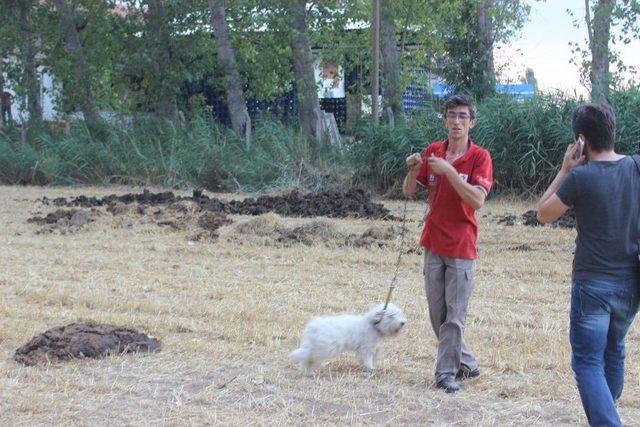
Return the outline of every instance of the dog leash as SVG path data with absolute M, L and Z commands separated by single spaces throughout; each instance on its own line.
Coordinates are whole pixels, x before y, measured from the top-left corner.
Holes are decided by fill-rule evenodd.
M 391 298 L 391 296 L 396 284 L 399 271 L 400 263 L 403 253 L 403 249 L 406 231 L 406 219 L 407 207 L 409 198 L 405 197 L 402 220 L 401 229 L 401 236 L 399 248 L 398 255 L 395 266 L 395 270 L 391 280 L 390 286 L 388 291 L 383 310 L 383 314 L 387 308 Z

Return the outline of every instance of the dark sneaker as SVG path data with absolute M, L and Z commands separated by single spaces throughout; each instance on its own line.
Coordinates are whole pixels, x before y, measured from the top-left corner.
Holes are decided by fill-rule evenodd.
M 470 369 L 467 365 L 461 364 L 460 368 L 455 376 L 456 380 L 466 379 L 471 378 L 475 378 L 479 376 L 480 372 L 478 368 L 472 369 Z
M 436 387 L 438 388 L 445 389 L 443 390 L 447 393 L 454 393 L 460 390 L 460 386 L 456 383 L 453 377 L 446 377 L 442 379 L 438 381 L 437 380 Z

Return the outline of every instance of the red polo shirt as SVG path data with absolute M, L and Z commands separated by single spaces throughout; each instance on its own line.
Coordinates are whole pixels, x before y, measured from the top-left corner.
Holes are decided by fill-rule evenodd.
M 463 201 L 446 178 L 432 173 L 426 159 L 433 154 L 438 157 L 445 158 L 448 141 L 439 141 L 431 144 L 425 149 L 423 156 L 423 164 L 417 178 L 417 182 L 428 189 L 428 200 L 430 207 L 421 236 L 420 245 L 441 256 L 454 258 L 477 259 L 477 247 L 478 227 L 474 209 Z M 452 163 L 461 178 L 473 186 L 481 186 L 488 194 L 493 182 L 493 173 L 492 160 L 488 151 L 476 145 L 473 141 L 469 140 L 470 146 L 466 153 Z

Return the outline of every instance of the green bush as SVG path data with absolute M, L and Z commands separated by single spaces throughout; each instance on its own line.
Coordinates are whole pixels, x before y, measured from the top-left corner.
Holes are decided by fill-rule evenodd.
M 350 168 L 341 165 L 345 160 L 338 148 L 307 139 L 291 128 L 274 122 L 263 122 L 254 129 L 254 143 L 250 150 L 246 148 L 243 141 L 232 131 L 214 122 L 197 119 L 182 127 L 171 122 L 145 119 L 122 125 L 110 125 L 91 132 L 81 123 L 75 123 L 68 135 L 42 134 L 28 144 L 22 143 L 17 135 L 5 133 L 0 135 L 0 182 L 7 184 L 51 184 L 55 185 L 116 183 L 186 187 L 203 187 L 215 190 L 225 188 L 231 190 L 255 191 L 292 186 L 317 190 L 340 182 L 339 173 Z
M 353 184 L 369 187 L 378 192 L 385 192 L 393 187 L 397 187 L 403 178 L 406 171 L 404 159 L 412 153 L 423 150 L 430 141 L 446 138 L 446 130 L 440 117 L 435 110 L 430 109 L 418 116 L 408 116 L 406 121 L 393 127 L 385 124 L 374 126 L 368 122 L 362 122 L 356 128 L 353 136 L 346 148 L 355 172 L 353 180 Z
M 383 124 L 374 127 L 370 122 L 361 122 L 342 144 L 330 144 L 306 138 L 291 126 L 280 124 L 267 117 L 255 120 L 253 144 L 249 150 L 237 135 L 225 127 L 197 116 L 184 126 L 147 118 L 109 125 L 90 131 L 81 123 L 75 123 L 66 136 L 63 132 L 43 133 L 26 144 L 16 128 L 0 131 L 0 184 L 100 184 L 117 183 L 182 187 L 204 187 L 212 190 L 261 191 L 287 187 L 305 188 L 313 191 L 331 187 L 356 185 L 368 188 L 377 193 L 397 193 L 406 171 L 404 160 L 411 153 L 420 152 L 431 142 L 447 138 L 441 113 L 432 108 L 414 115 L 393 127 Z M 538 194 L 545 189 L 556 173 L 568 143 L 572 141 L 571 113 L 580 101 L 560 95 L 544 95 L 528 100 L 518 100 L 505 96 L 491 98 L 478 105 L 478 123 L 471 133 L 472 138 L 491 153 L 494 161 L 495 192 L 507 191 L 522 194 Z M 634 89 L 612 92 L 611 99 L 618 121 L 617 150 L 622 153 L 636 152 L 640 138 L 640 90 Z
M 486 100 L 478 106 L 478 123 L 471 132 L 471 136 L 477 144 L 484 147 L 491 153 L 494 163 L 495 192 L 510 192 L 532 195 L 542 193 L 556 174 L 567 146 L 573 139 L 571 120 L 573 110 L 581 101 L 558 94 L 548 94 L 525 100 L 517 100 L 507 96 L 497 96 Z M 446 138 L 446 129 L 441 115 L 430 109 L 416 117 L 410 117 L 404 125 L 393 128 L 383 125 L 376 127 L 364 124 L 357 128 L 353 142 L 348 146 L 356 174 L 356 181 L 384 193 L 401 182 L 406 172 L 403 159 L 413 152 L 420 152 L 431 142 Z M 617 132 L 616 151 L 627 154 L 637 151 L 640 138 L 640 91 L 635 88 L 612 93 L 611 99 L 617 118 Z

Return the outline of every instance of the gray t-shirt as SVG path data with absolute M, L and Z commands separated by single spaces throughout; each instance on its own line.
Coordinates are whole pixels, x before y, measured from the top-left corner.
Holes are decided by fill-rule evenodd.
M 574 207 L 577 225 L 576 247 L 573 265 L 573 278 L 579 280 L 597 279 L 606 280 L 623 280 L 636 277 L 638 268 L 638 223 L 640 212 L 640 179 L 634 160 L 628 156 L 616 161 L 595 161 L 573 168 L 565 178 L 556 194 L 565 205 Z

